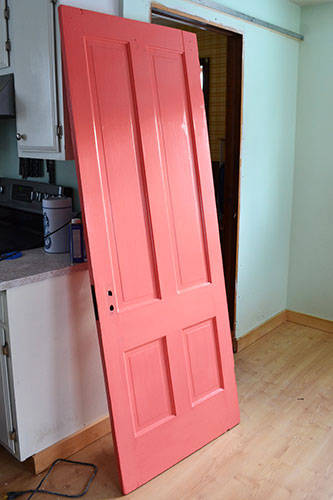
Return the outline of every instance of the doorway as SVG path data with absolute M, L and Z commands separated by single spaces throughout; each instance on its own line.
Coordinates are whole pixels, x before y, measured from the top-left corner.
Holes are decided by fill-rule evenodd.
M 234 349 L 236 348 L 235 329 L 238 233 L 240 149 L 241 127 L 242 58 L 242 35 L 206 23 L 200 20 L 185 17 L 179 13 L 162 10 L 152 7 L 151 23 L 193 32 L 197 35 L 201 73 L 201 79 L 205 105 L 211 154 L 213 176 L 221 246 L 230 325 Z

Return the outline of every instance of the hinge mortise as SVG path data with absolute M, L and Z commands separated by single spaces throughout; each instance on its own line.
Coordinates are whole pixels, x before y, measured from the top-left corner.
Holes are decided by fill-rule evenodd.
M 63 128 L 62 124 L 58 124 L 56 128 L 56 133 L 59 139 L 61 139 L 63 135 Z
M 16 441 L 17 437 L 16 431 L 14 428 L 9 434 L 10 440 L 15 441 Z
M 5 343 L 2 347 L 2 353 L 4 356 L 9 357 L 9 347 L 7 343 Z

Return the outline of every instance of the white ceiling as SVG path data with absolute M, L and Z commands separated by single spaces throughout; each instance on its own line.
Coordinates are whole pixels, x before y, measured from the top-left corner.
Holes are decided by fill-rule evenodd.
M 318 5 L 322 4 L 333 3 L 333 0 L 289 0 L 292 1 L 292 2 L 301 6 L 314 5 Z

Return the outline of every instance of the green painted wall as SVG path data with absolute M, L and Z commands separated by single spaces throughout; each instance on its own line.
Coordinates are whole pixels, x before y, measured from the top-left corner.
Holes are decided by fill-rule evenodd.
M 301 25 L 306 39 L 300 46 L 296 142 L 294 193 L 288 297 L 287 305 L 289 309 L 327 319 L 333 320 L 333 174 L 332 141 L 333 90 L 333 4 L 302 8 Z
M 299 43 L 283 36 L 184 0 L 163 0 L 168 7 L 218 23 L 222 26 L 236 30 L 244 35 L 244 78 L 242 144 L 241 150 L 242 160 L 240 187 L 240 217 L 238 273 L 236 316 L 237 320 L 236 335 L 240 336 L 286 308 L 289 259 L 296 112 L 297 71 Z M 292 30 L 299 31 L 300 8 L 286 0 L 224 0 L 220 3 Z M 0 124 L 0 176 L 4 170 L 8 176 L 18 172 L 14 125 Z M 150 0 L 122 0 L 122 11 L 125 17 L 150 21 Z M 74 164 L 59 162 L 57 182 L 70 175 L 72 184 L 76 184 Z M 10 161 L 10 174 L 6 172 Z
M 258 18 L 273 24 L 279 25 L 287 29 L 294 31 L 299 31 L 300 8 L 296 5 L 287 0 L 215 0 L 216 3 Z M 120 10 L 124 17 L 150 22 L 150 10 L 151 0 L 120 0 Z M 199 8 L 189 1 L 175 0 L 176 1 L 160 0 L 155 2 L 160 4 L 180 10 L 194 13 L 198 12 Z M 220 15 L 213 11 L 209 15 L 211 20 L 221 20 Z M 205 9 L 207 13 L 210 9 Z
M 244 35 L 244 85 L 243 98 L 242 161 L 240 185 L 240 217 L 237 296 L 236 311 L 236 337 L 240 336 L 286 308 L 287 298 L 292 198 L 295 136 L 297 77 L 299 43 L 278 34 L 183 0 L 166 0 L 162 3 L 170 8 L 198 16 L 236 30 Z M 286 0 L 252 1 L 250 10 L 249 1 L 223 1 L 219 3 L 299 32 L 300 8 Z M 123 0 L 123 11 L 126 17 L 149 21 L 149 2 L 145 0 Z

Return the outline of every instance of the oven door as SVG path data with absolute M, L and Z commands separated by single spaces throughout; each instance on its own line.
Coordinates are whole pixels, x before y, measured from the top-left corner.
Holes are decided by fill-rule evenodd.
M 42 214 L 37 214 L 5 207 L 0 207 L 0 254 L 11 251 L 18 251 L 33 248 L 41 247 L 44 245 L 43 234 L 43 218 Z

